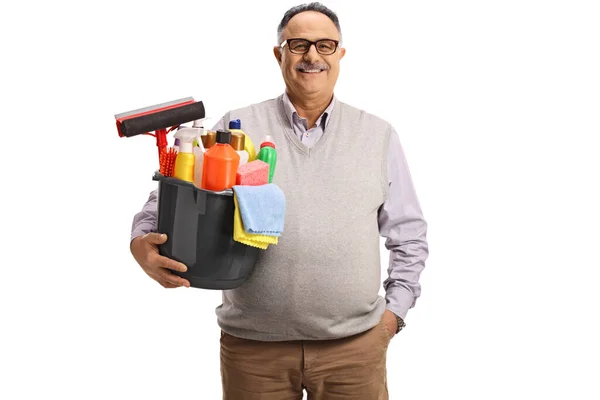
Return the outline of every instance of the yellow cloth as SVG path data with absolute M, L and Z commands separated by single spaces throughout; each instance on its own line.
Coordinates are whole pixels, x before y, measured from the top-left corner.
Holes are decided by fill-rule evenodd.
M 243 223 L 239 209 L 237 198 L 234 191 L 233 195 L 235 208 L 234 213 L 234 240 L 244 244 L 262 249 L 267 249 L 269 244 L 278 244 L 278 237 L 274 236 L 270 236 L 257 234 L 251 234 L 247 233 L 243 227 Z

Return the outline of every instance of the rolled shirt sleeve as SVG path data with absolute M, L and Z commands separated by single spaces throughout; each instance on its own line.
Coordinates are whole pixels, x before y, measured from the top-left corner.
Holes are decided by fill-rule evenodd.
M 134 218 L 133 218 L 130 242 L 137 237 L 152 232 L 156 232 L 157 228 L 157 190 L 155 189 L 150 194 L 148 199 L 142 208 L 142 210 L 135 214 Z
M 380 235 L 386 239 L 385 246 L 390 251 L 389 258 L 388 275 L 383 284 L 386 294 L 386 308 L 404 319 L 409 309 L 413 307 L 421 293 L 420 276 L 428 256 L 428 244 L 426 238 L 427 224 L 424 218 L 416 193 L 406 159 L 397 133 L 392 128 L 388 157 L 388 172 L 389 188 L 388 197 L 380 208 L 378 217 L 379 223 Z

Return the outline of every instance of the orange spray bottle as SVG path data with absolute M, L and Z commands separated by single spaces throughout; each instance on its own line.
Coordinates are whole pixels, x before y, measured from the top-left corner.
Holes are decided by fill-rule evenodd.
M 221 191 L 232 188 L 236 183 L 236 175 L 240 160 L 240 156 L 231 145 L 231 132 L 228 130 L 218 130 L 216 136 L 216 144 L 208 149 L 204 154 L 201 185 L 203 189 L 214 191 Z

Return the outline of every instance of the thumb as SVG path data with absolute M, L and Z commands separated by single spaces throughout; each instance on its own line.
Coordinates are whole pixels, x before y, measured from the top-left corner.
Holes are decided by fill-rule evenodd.
M 147 233 L 146 237 L 149 243 L 154 244 L 161 244 L 167 241 L 167 236 L 166 234 L 154 233 Z

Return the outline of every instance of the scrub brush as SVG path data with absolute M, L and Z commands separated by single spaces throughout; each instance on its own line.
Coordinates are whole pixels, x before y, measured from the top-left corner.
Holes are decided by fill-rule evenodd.
M 160 172 L 163 176 L 167 177 L 171 177 L 173 176 L 175 161 L 177 156 L 177 152 L 172 146 L 166 150 L 162 151 L 159 158 L 160 168 Z

